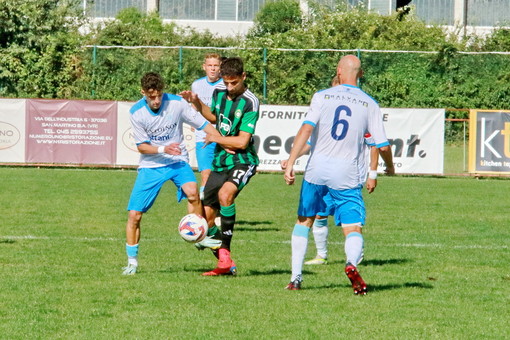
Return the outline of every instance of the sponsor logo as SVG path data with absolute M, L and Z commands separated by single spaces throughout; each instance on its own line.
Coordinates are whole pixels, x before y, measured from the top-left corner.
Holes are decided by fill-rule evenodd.
M 14 125 L 4 122 L 0 122 L 0 150 L 7 149 L 12 147 L 16 145 L 19 141 L 21 137 L 21 133 L 20 132 Z
M 132 132 L 131 128 L 127 128 L 122 135 L 122 141 L 125 146 L 129 149 L 133 151 L 138 152 L 138 150 L 135 141 L 134 136 Z
M 337 94 L 339 95 L 333 95 L 325 94 L 324 97 L 325 100 L 337 100 L 347 102 L 353 104 L 361 105 L 365 107 L 368 107 L 368 102 L 352 97 L 349 95 Z

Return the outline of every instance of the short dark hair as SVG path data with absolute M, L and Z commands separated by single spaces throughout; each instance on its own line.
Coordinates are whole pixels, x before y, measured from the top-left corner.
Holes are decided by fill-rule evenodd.
M 141 86 L 142 90 L 147 91 L 152 89 L 153 90 L 162 91 L 165 86 L 163 78 L 157 73 L 153 72 L 147 72 L 141 79 Z
M 223 78 L 225 76 L 229 77 L 234 76 L 241 76 L 244 72 L 244 67 L 242 59 L 238 57 L 230 57 L 222 61 L 220 68 L 220 74 Z

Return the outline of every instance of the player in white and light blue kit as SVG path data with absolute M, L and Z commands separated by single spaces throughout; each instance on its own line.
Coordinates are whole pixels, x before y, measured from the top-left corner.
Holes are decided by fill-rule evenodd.
M 364 134 L 370 133 L 387 167 L 387 174 L 394 172 L 390 145 L 385 134 L 381 113 L 377 102 L 357 87 L 357 81 L 362 75 L 361 64 L 358 58 L 350 54 L 340 60 L 337 69 L 337 74 L 341 85 L 318 92 L 314 95 L 305 121 L 296 135 L 284 176 L 287 184 L 293 184 L 295 180 L 293 166 L 301 151 L 309 139 L 312 146 L 311 155 L 307 164 L 301 190 L 297 221 L 292 232 L 292 270 L 291 281 L 286 288 L 290 290 L 297 290 L 301 288 L 303 262 L 307 247 L 309 231 L 313 224 L 316 214 L 326 209 L 324 197 L 329 194 L 335 207 L 335 224 L 341 225 L 346 239 L 345 250 L 347 259 L 346 272 L 356 294 L 366 295 L 366 285 L 357 271 L 357 263 L 362 254 L 363 248 L 362 226 L 365 222 L 365 207 L 361 193 L 361 189 L 366 179 L 359 164 L 365 163 L 365 149 Z M 377 176 L 370 171 L 369 176 Z
M 221 55 L 214 53 L 209 53 L 205 55 L 204 62 L 202 67 L 207 76 L 205 76 L 192 82 L 191 91 L 197 94 L 201 101 L 208 106 L 210 106 L 212 101 L 212 95 L 215 89 L 225 89 L 225 85 L 223 81 L 220 77 L 220 73 Z M 203 198 L 203 190 L 211 172 L 212 162 L 213 160 L 216 143 L 211 143 L 205 146 L 205 138 L 206 134 L 203 131 L 195 130 L 196 148 L 196 154 L 198 166 L 198 170 L 201 174 L 200 197 Z
M 196 111 L 181 97 L 163 92 L 164 84 L 163 80 L 159 74 L 150 72 L 144 75 L 141 80 L 143 98 L 132 106 L 130 119 L 134 137 L 140 156 L 138 174 L 128 204 L 128 219 L 126 227 L 126 250 L 128 257 L 128 266 L 124 268 L 123 275 L 131 275 L 136 273 L 138 265 L 138 253 L 140 237 L 140 225 L 143 214 L 151 208 L 163 185 L 167 180 L 172 180 L 177 187 L 177 198 L 179 202 L 187 196 L 189 212 L 204 215 L 194 174 L 188 162 L 188 154 L 185 146 L 183 134 L 183 122 L 188 124 L 199 130 L 203 130 L 210 134 L 219 135 L 215 128 Z

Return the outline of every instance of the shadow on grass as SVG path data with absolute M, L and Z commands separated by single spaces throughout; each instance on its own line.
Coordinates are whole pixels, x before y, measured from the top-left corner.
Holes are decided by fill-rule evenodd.
M 432 289 L 435 287 L 430 284 L 418 282 L 406 282 L 408 283 L 398 284 L 374 285 L 368 283 L 368 294 L 382 291 L 399 289 L 412 288 Z M 327 284 L 329 285 L 302 287 L 305 289 L 325 289 L 338 288 L 342 288 L 346 287 L 351 288 L 351 285 L 347 284 Z
M 360 263 L 361 266 L 380 266 L 394 264 L 404 264 L 410 262 L 408 259 L 384 259 L 386 260 L 378 259 L 374 259 L 370 260 L 365 260 Z
M 16 243 L 16 241 L 11 239 L 2 239 L 1 241 L 0 239 L 0 244 L 11 244 Z

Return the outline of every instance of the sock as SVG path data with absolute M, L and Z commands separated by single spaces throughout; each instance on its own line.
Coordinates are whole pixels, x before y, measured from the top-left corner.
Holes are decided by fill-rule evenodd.
M 199 195 L 200 200 L 203 200 L 204 198 L 204 186 L 200 186 Z
M 292 256 L 292 267 L 291 282 L 295 280 L 297 277 L 302 275 L 302 271 L 303 263 L 307 248 L 308 240 L 308 236 L 310 228 L 299 224 L 295 224 L 292 234 L 291 240 Z
M 352 265 L 356 266 L 360 260 L 363 252 L 363 244 L 364 242 L 362 234 L 357 232 L 351 232 L 346 236 L 345 245 L 345 250 L 347 262 L 352 264 Z
M 316 246 L 317 251 L 317 255 L 325 259 L 327 258 L 327 249 L 328 225 L 328 218 L 324 219 L 315 219 L 312 229 Z
M 208 229 L 207 236 L 211 236 L 213 237 L 217 235 L 219 231 L 218 227 L 215 225 L 212 226 L 212 227 Z
M 236 213 L 235 204 L 228 206 L 229 207 L 220 206 L 221 220 L 221 235 L 222 243 L 221 248 L 228 249 L 230 252 L 230 246 L 233 235 L 233 231 L 236 217 Z
M 126 242 L 126 251 L 128 258 L 128 265 L 131 264 L 135 266 L 138 266 L 138 258 L 137 260 L 139 248 L 139 244 L 132 245 L 128 245 Z

